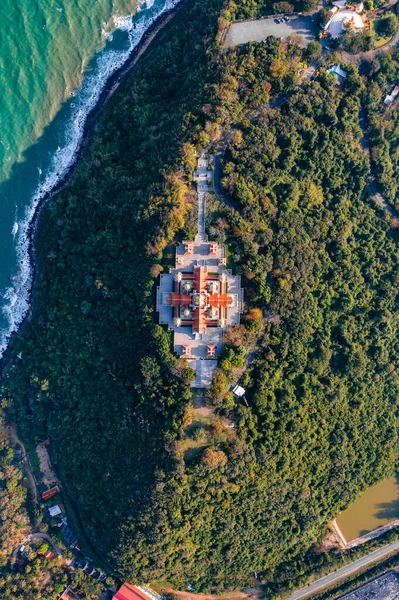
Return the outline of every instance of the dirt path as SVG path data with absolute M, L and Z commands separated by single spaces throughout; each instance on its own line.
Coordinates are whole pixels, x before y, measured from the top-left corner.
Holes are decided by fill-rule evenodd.
M 361 147 L 367 160 L 369 167 L 368 166 L 369 174 L 367 180 L 367 186 L 371 196 L 377 205 L 388 213 L 390 217 L 399 218 L 399 212 L 389 204 L 383 197 L 379 191 L 378 185 L 373 170 L 370 146 L 368 137 L 367 116 L 365 108 L 362 108 L 359 112 L 359 124 L 362 130 Z
M 390 51 L 392 48 L 396 47 L 399 41 L 399 31 L 384 45 L 374 50 L 371 50 L 357 54 L 349 54 L 348 52 L 342 51 L 340 53 L 343 61 L 349 64 L 358 64 L 364 60 L 372 60 L 379 54 Z
M 45 443 L 38 443 L 36 450 L 40 464 L 40 470 L 42 474 L 42 480 L 44 484 L 48 487 L 56 486 L 61 487 L 61 484 L 54 471 L 51 462 L 48 451 L 46 447 Z
M 28 490 L 31 496 L 33 507 L 35 509 L 38 505 L 38 498 L 35 478 L 29 461 L 25 447 L 23 443 L 18 436 L 15 424 L 12 424 L 7 427 L 9 436 L 11 441 L 14 446 L 19 445 L 22 450 L 22 460 L 23 470 L 26 477 Z M 39 523 L 35 516 L 32 525 L 33 528 L 37 527 Z
M 25 537 L 15 550 L 13 551 L 12 556 L 15 558 L 21 546 L 33 540 L 41 540 L 49 542 L 49 543 L 56 554 L 62 556 L 62 551 L 59 547 L 55 545 L 52 539 L 49 534 L 38 532 L 40 533 L 33 533 Z
M 181 600 L 232 600 L 255 599 L 262 597 L 262 590 L 259 588 L 249 588 L 247 589 L 239 590 L 220 594 L 216 595 L 199 593 L 194 593 L 179 591 L 171 589 L 166 589 L 162 591 L 172 593 Z

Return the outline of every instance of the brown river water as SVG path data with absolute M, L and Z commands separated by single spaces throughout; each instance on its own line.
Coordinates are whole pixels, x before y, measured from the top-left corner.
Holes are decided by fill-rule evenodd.
M 370 488 L 364 492 L 354 504 L 353 504 L 336 519 L 337 524 L 347 542 L 351 541 L 377 528 L 385 525 L 394 520 L 399 518 L 399 475 L 396 475 Z

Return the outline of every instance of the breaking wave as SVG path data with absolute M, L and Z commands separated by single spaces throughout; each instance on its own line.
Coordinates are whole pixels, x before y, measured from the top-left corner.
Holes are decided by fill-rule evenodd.
M 7 347 L 9 338 L 19 327 L 29 309 L 33 272 L 29 252 L 30 238 L 29 231 L 37 209 L 40 203 L 57 185 L 66 175 L 75 161 L 84 132 L 84 127 L 88 116 L 95 107 L 107 82 L 112 75 L 125 64 L 147 30 L 159 16 L 178 5 L 181 0 L 166 0 L 162 8 L 151 12 L 148 17 L 144 14 L 141 21 L 134 21 L 134 16 L 113 18 L 115 28 L 128 34 L 127 48 L 123 50 L 107 49 L 97 54 L 95 68 L 85 79 L 81 89 L 74 98 L 74 103 L 70 105 L 71 115 L 66 125 L 63 144 L 59 146 L 52 159 L 50 167 L 32 197 L 22 221 L 15 223 L 13 229 L 15 233 L 18 268 L 3 296 L 5 303 L 3 311 L 7 319 L 8 329 L 0 331 L 0 358 Z M 147 0 L 147 9 L 153 6 L 154 0 Z

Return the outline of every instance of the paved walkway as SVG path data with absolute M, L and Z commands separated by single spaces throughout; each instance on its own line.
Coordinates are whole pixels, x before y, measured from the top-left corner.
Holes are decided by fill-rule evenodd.
M 195 177 L 198 183 L 198 233 L 195 240 L 202 241 L 206 241 L 205 223 L 206 211 L 206 195 L 210 188 L 208 181 L 211 176 L 208 170 L 208 161 L 204 153 L 202 153 L 198 161 L 198 168 Z
M 370 565 L 375 562 L 379 561 L 398 550 L 399 550 L 399 539 L 378 549 L 365 556 L 350 563 L 333 572 L 298 590 L 288 597 L 286 600 L 301 600 L 337 583 Z

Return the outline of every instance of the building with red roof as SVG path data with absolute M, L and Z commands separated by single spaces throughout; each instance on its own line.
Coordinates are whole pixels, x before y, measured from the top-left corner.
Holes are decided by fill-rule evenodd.
M 161 273 L 156 302 L 160 325 L 165 325 L 174 332 L 174 350 L 178 356 L 187 360 L 190 367 L 196 374 L 196 378 L 191 382 L 191 386 L 197 388 L 205 388 L 211 385 L 213 374 L 217 366 L 217 360 L 223 350 L 223 333 L 226 328 L 239 324 L 243 306 L 243 293 L 240 276 L 233 275 L 232 271 L 226 268 L 226 252 L 224 247 L 216 241 L 208 241 L 205 230 L 206 193 L 208 189 L 208 159 L 202 154 L 198 162 L 198 171 L 195 177 L 198 182 L 198 233 L 193 241 L 183 241 L 176 249 L 175 267 L 168 273 Z
M 136 586 L 128 583 L 124 583 L 123 585 L 114 596 L 112 600 L 161 600 L 160 596 L 151 590 L 140 586 Z

